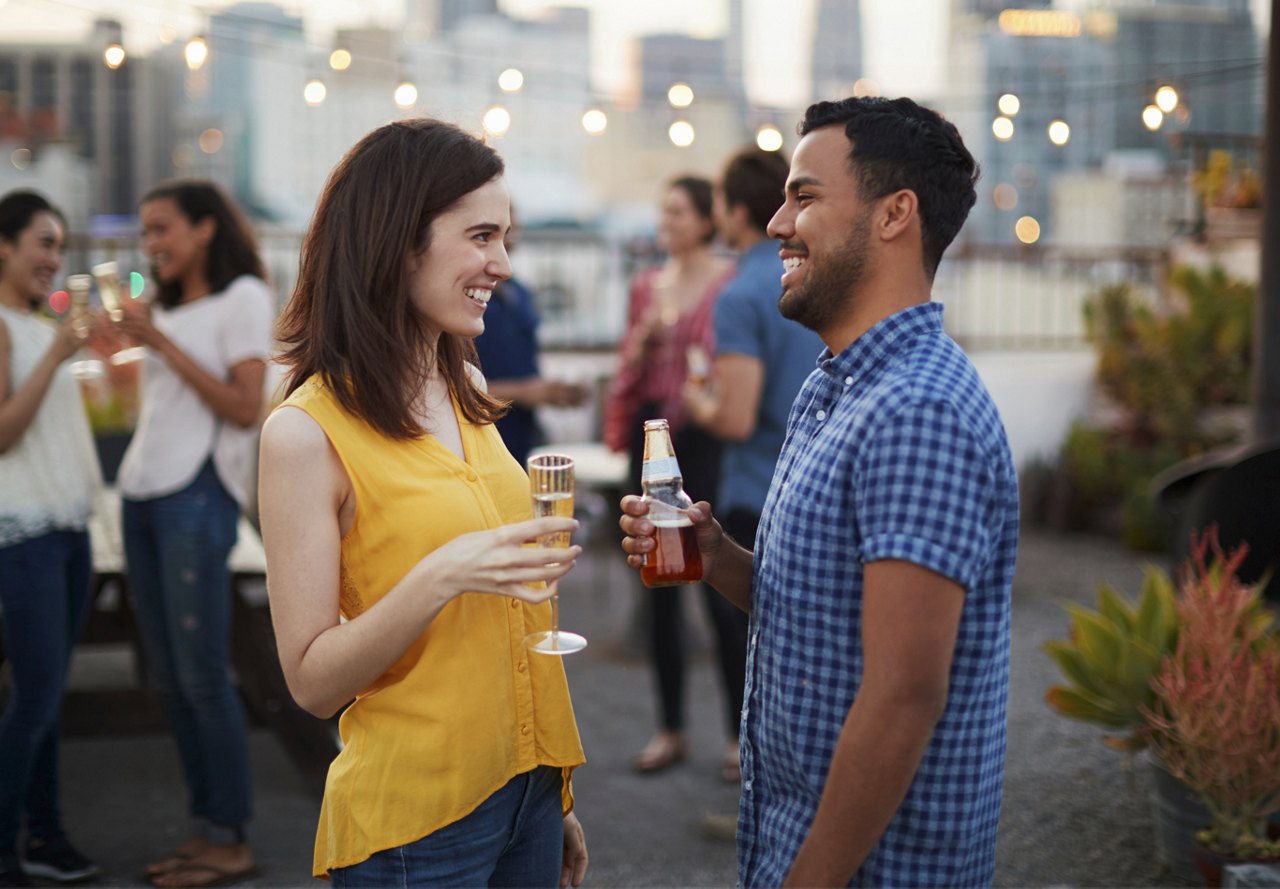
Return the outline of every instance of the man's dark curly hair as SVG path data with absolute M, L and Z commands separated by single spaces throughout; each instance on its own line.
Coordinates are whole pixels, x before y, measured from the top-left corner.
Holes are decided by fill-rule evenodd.
M 801 136 L 826 126 L 842 125 L 851 144 L 848 161 L 864 201 L 873 201 L 904 188 L 913 191 L 917 198 L 922 230 L 923 264 L 931 280 L 944 253 L 961 228 L 976 199 L 975 185 L 979 176 L 978 164 L 964 145 L 957 128 L 934 111 L 906 98 L 889 99 L 874 97 L 811 104 L 797 130 Z

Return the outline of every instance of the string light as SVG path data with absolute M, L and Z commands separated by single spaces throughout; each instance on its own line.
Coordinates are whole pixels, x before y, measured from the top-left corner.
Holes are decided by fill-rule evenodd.
M 319 105 L 324 102 L 327 94 L 327 89 L 324 83 L 319 80 L 310 80 L 304 88 L 303 96 L 306 103 L 310 106 L 314 107 Z
M 113 43 L 104 48 L 103 58 L 104 62 L 109 69 L 116 70 L 122 66 L 126 58 L 126 53 L 123 47 L 117 43 Z
M 670 125 L 668 132 L 669 138 L 673 145 L 682 148 L 688 147 L 693 144 L 695 137 L 695 132 L 691 123 L 683 120 L 678 120 Z
M 200 69 L 207 59 L 209 52 L 208 45 L 202 37 L 196 36 L 187 42 L 184 48 L 184 57 L 187 67 L 193 71 Z
M 783 135 L 777 128 L 771 124 L 765 124 L 758 129 L 756 136 L 756 144 L 762 151 L 775 152 L 781 149 L 783 145 Z
M 603 133 L 607 127 L 608 120 L 606 114 L 601 110 L 596 107 L 585 112 L 582 117 L 581 121 L 583 128 L 588 134 L 595 135 L 599 135 Z

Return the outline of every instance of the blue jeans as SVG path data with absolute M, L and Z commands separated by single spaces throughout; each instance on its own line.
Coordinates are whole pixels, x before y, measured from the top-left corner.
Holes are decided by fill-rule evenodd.
M 329 871 L 333 889 L 371 887 L 558 887 L 563 855 L 562 770 L 543 766 L 515 777 L 465 817 L 413 843 L 384 850 L 355 865 Z
M 58 721 L 70 656 L 87 618 L 90 595 L 91 555 L 87 532 L 55 531 L 0 549 L 0 601 L 4 614 L 4 643 L 13 678 L 12 695 L 0 721 L 0 855 L 14 850 L 24 809 L 30 836 L 50 839 L 61 833 L 57 783 Z
M 177 493 L 144 501 L 125 500 L 121 511 L 128 582 L 150 681 L 164 704 L 179 749 L 193 817 L 238 831 L 251 815 L 250 775 L 244 713 L 229 674 L 229 645 L 232 599 L 229 554 L 235 542 L 239 507 L 220 482 L 211 463 L 207 463 L 192 484 Z

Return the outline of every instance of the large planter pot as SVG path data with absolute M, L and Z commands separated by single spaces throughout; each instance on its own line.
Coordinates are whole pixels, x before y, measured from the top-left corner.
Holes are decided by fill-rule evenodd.
M 1170 773 L 1159 758 L 1148 754 L 1152 779 L 1151 792 L 1156 853 L 1158 862 L 1180 878 L 1193 881 L 1202 877 L 1197 864 L 1197 853 L 1203 849 L 1196 839 L 1196 833 L 1210 824 L 1210 815 L 1192 791 Z

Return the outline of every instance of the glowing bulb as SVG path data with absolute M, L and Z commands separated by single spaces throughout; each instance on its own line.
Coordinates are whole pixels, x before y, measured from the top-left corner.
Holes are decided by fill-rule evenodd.
M 418 91 L 415 85 L 409 82 L 403 82 L 396 89 L 394 93 L 394 100 L 397 106 L 402 109 L 406 109 L 410 108 L 416 104 L 418 99 Z
M 492 106 L 485 113 L 482 120 L 482 124 L 486 132 L 493 136 L 502 136 L 508 131 L 511 123 L 511 115 L 503 106 Z
M 671 124 L 668 131 L 668 135 L 670 140 L 675 146 L 683 148 L 692 145 L 695 138 L 695 134 L 693 126 L 687 121 L 680 120 Z
M 1070 126 L 1064 121 L 1059 119 L 1051 122 L 1047 129 L 1048 138 L 1055 146 L 1064 146 L 1070 140 Z
M 1017 115 L 1020 109 L 1020 99 L 1015 94 L 1007 93 L 1000 96 L 997 103 L 998 108 L 1001 113 L 1009 118 Z
M 220 150 L 224 141 L 224 134 L 218 129 L 214 128 L 210 128 L 203 131 L 198 138 L 197 142 L 202 152 L 206 154 L 213 154 Z
M 1029 245 L 1036 243 L 1039 239 L 1041 234 L 1041 228 L 1039 223 L 1034 217 L 1028 216 L 1024 216 L 1019 218 L 1015 224 L 1015 235 L 1021 243 Z
M 694 94 L 692 88 L 686 83 L 679 82 L 672 85 L 669 89 L 667 94 L 669 103 L 675 107 L 682 108 L 690 106 L 694 99 Z
M 996 139 L 1003 142 L 1011 139 L 1014 134 L 1014 124 L 1009 118 L 1001 116 L 996 118 L 992 124 L 992 131 Z
M 769 123 L 760 127 L 756 135 L 756 144 L 762 151 L 775 152 L 781 149 L 783 145 L 783 137 L 781 132 L 774 126 Z
M 1007 211 L 1013 209 L 1017 206 L 1018 198 L 1018 194 L 1016 189 L 1013 185 L 1006 183 L 1000 183 L 993 190 L 993 200 L 996 206 L 1001 210 Z
M 312 80 L 305 85 L 303 95 L 304 99 L 308 105 L 314 107 L 320 105 L 325 99 L 327 94 L 327 90 L 323 82 L 316 80 Z
M 1155 104 L 1159 110 L 1166 114 L 1175 110 L 1178 106 L 1180 98 L 1176 90 L 1172 87 L 1168 85 L 1163 85 L 1155 92 Z
M 592 135 L 598 135 L 603 133 L 607 127 L 607 116 L 602 110 L 593 108 L 587 111 L 583 114 L 581 122 L 583 127 L 586 132 Z
M 330 53 L 329 62 L 330 68 L 335 71 L 344 71 L 348 69 L 352 62 L 352 55 L 347 49 L 341 48 L 337 48 Z
M 501 72 L 498 78 L 498 85 L 505 93 L 517 93 L 522 89 L 524 82 L 524 76 L 522 72 L 515 68 L 508 68 Z
M 1154 132 L 1160 129 L 1163 123 L 1164 114 L 1156 105 L 1147 105 L 1142 112 L 1142 120 L 1147 129 Z
M 197 70 L 203 66 L 207 59 L 209 52 L 207 43 L 203 38 L 197 36 L 188 41 L 184 48 L 184 59 L 189 70 Z
M 103 56 L 104 62 L 108 68 L 114 70 L 119 68 L 124 62 L 126 58 L 126 53 L 123 47 L 119 44 L 114 43 L 107 46 L 104 51 Z

